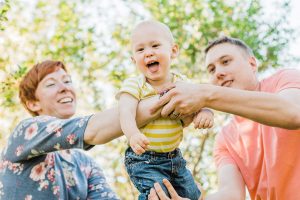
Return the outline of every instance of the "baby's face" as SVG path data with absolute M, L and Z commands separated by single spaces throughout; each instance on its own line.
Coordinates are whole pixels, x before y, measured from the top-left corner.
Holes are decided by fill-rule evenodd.
M 168 37 L 168 34 L 164 32 L 164 30 L 154 25 L 148 24 L 137 28 L 133 33 L 132 38 L 132 48 L 133 54 L 132 59 L 140 71 L 142 72 L 149 82 L 154 81 L 163 81 L 167 79 L 169 75 L 170 70 L 171 60 L 177 56 L 178 46 L 172 44 L 172 39 Z

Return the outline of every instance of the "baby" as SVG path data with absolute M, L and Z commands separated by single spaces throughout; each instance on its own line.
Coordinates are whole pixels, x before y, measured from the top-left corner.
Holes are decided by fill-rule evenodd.
M 177 57 L 179 49 L 177 44 L 175 44 L 171 31 L 166 25 L 156 21 L 145 21 L 140 23 L 134 28 L 131 39 L 132 51 L 132 60 L 142 74 L 139 76 L 125 80 L 117 96 L 119 98 L 120 118 L 121 127 L 129 142 L 130 147 L 126 150 L 125 157 L 125 165 L 130 178 L 140 193 L 139 200 L 145 200 L 154 184 L 156 182 L 162 183 L 163 178 L 168 179 L 173 185 L 180 196 L 193 200 L 197 200 L 201 194 L 190 172 L 186 167 L 186 162 L 178 148 L 183 136 L 183 126 L 188 124 L 183 123 L 192 120 L 178 120 L 178 114 L 173 112 L 171 119 L 165 118 L 160 118 L 151 122 L 140 129 L 137 127 L 135 118 L 136 114 L 137 105 L 140 100 L 157 95 L 172 83 L 185 80 L 181 74 L 170 72 L 171 61 Z M 196 128 L 210 128 L 213 124 L 213 113 L 207 109 L 202 109 L 194 116 L 188 117 L 194 117 L 194 121 L 198 122 Z M 198 123 L 201 121 L 206 121 L 206 123 Z M 166 193 L 166 188 L 161 184 Z

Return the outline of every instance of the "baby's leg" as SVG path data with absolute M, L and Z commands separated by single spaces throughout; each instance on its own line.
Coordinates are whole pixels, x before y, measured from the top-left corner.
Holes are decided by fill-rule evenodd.
M 134 153 L 131 148 L 127 148 L 125 155 L 125 164 L 126 168 L 131 180 L 140 193 L 139 200 L 144 200 L 148 199 L 148 196 L 151 188 L 153 188 L 155 182 L 161 183 L 160 184 L 167 195 L 169 193 L 162 182 L 163 178 L 170 180 L 170 175 L 172 167 L 172 162 L 165 157 L 155 156 L 160 153 L 150 152 L 146 152 L 139 156 Z
M 191 173 L 186 167 L 186 162 L 180 153 L 175 159 L 174 157 L 174 165 L 176 170 L 172 171 L 175 173 L 172 176 L 171 182 L 177 192 L 179 196 L 193 200 L 198 200 L 201 194 L 201 193 L 196 184 Z

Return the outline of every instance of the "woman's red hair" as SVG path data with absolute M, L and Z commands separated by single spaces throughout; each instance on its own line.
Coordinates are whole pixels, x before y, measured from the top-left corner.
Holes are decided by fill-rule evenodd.
M 36 116 L 38 115 L 38 113 L 31 111 L 27 106 L 26 102 L 33 101 L 37 101 L 38 99 L 36 98 L 35 93 L 39 83 L 49 74 L 61 68 L 66 71 L 67 71 L 65 66 L 61 61 L 57 61 L 47 60 L 40 63 L 35 64 L 27 73 L 23 78 L 19 86 L 19 97 L 21 101 L 25 108 L 29 111 L 31 115 Z

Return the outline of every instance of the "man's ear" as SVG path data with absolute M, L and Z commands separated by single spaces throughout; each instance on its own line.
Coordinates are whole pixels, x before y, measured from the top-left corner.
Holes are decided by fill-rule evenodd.
M 173 44 L 172 49 L 171 57 L 172 59 L 176 58 L 179 54 L 179 46 L 177 44 Z
M 26 104 L 27 107 L 30 111 L 38 113 L 40 110 L 41 112 L 41 106 L 39 101 L 27 101 Z
M 135 65 L 136 63 L 136 59 L 135 61 L 134 57 L 131 56 L 131 60 Z
M 253 72 L 257 72 L 257 61 L 255 57 L 254 56 L 250 56 L 252 57 L 249 57 L 249 64 L 251 65 Z

